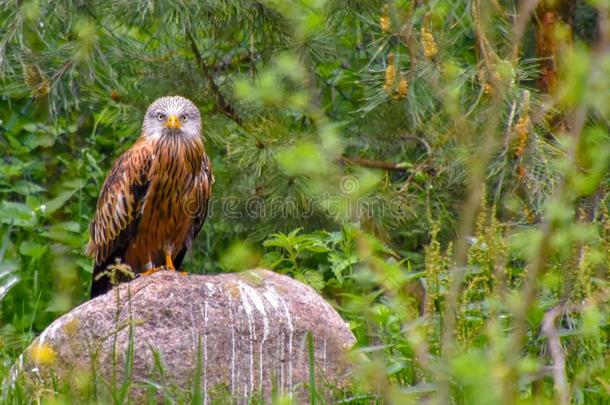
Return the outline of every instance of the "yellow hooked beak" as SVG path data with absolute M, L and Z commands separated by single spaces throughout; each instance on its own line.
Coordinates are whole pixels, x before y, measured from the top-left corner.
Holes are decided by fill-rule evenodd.
M 171 114 L 173 115 L 170 115 L 165 124 L 165 125 L 167 128 L 176 129 L 180 129 L 182 125 L 180 122 L 180 121 L 176 115 L 175 114 Z

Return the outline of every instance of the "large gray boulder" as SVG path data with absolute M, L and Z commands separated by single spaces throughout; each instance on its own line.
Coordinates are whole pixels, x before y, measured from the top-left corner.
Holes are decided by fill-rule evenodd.
M 163 271 L 134 280 L 81 305 L 55 321 L 31 344 L 14 373 L 26 374 L 29 381 L 48 381 L 52 376 L 60 381 L 77 381 L 84 376 L 94 379 L 99 391 L 122 385 L 129 378 L 129 396 L 136 399 L 150 394 L 151 386 L 163 387 L 164 392 L 201 392 L 205 404 L 215 399 L 242 403 L 253 397 L 268 400 L 274 392 L 293 393 L 298 400 L 306 400 L 310 369 L 308 333 L 312 336 L 317 391 L 327 391 L 325 387 L 344 388 L 348 385 L 349 368 L 344 361 L 344 354 L 356 342 L 348 326 L 331 306 L 311 288 L 291 278 L 265 270 L 253 270 L 241 273 L 216 275 L 185 275 L 175 272 Z

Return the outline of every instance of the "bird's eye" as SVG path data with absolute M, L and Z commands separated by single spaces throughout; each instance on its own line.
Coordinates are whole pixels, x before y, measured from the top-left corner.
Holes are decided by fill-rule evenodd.
M 183 114 L 180 118 L 183 123 L 184 121 L 184 123 L 188 121 L 188 116 L 185 114 Z
M 161 121 L 165 120 L 165 115 L 161 113 L 160 112 L 157 116 L 158 120 Z

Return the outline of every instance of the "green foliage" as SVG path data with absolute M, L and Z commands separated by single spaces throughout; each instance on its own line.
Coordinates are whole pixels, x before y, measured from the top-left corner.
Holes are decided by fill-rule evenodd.
M 557 1 L 528 10 L 529 2 L 458 0 L 409 1 L 295 0 L 76 1 L 8 0 L 0 3 L 0 314 L 0 378 L 4 378 L 18 355 L 52 320 L 86 299 L 93 263 L 83 255 L 99 189 L 112 162 L 137 139 L 145 107 L 158 96 L 178 93 L 191 99 L 202 109 L 206 145 L 216 179 L 208 220 L 186 264 L 185 271 L 215 273 L 265 266 L 300 279 L 324 295 L 347 318 L 357 339 L 353 388 L 333 395 L 344 402 L 435 403 L 607 403 L 609 396 L 610 192 L 610 64 L 607 2 Z M 123 401 L 133 381 L 116 381 L 115 389 L 98 391 L 94 374 L 89 382 L 28 392 L 18 383 L 8 402 Z M 201 402 L 199 387 L 190 395 L 165 384 L 162 357 L 154 358 L 159 380 L 143 382 L 170 402 Z

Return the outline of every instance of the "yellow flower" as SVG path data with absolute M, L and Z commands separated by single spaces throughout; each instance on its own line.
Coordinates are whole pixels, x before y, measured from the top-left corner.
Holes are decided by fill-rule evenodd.
M 523 107 L 521 117 L 515 125 L 515 131 L 517 135 L 517 146 L 514 153 L 516 157 L 521 158 L 523 155 L 528 143 L 529 137 L 530 120 L 529 113 L 529 101 L 530 97 L 528 91 L 525 91 L 523 98 Z
M 529 134 L 529 129 L 530 121 L 529 114 L 521 117 L 515 126 L 515 130 L 518 136 L 518 141 L 517 146 L 514 154 L 518 157 L 522 157 L 528 142 Z
M 24 66 L 24 80 L 26 85 L 31 88 L 34 88 L 40 85 L 43 81 L 42 73 L 38 67 L 34 65 L 28 65 L 30 64 Z
M 389 53 L 388 58 L 388 65 L 385 71 L 385 78 L 383 88 L 387 93 L 391 92 L 394 86 L 396 76 L 396 72 L 394 64 L 394 57 L 393 53 Z
M 44 365 L 51 364 L 55 361 L 56 355 L 54 351 L 49 345 L 43 344 L 38 344 L 31 347 L 28 354 L 31 361 L 35 363 Z
M 383 33 L 390 33 L 391 31 L 391 22 L 390 17 L 386 15 L 382 15 L 380 18 L 380 27 Z
M 391 30 L 391 20 L 389 16 L 389 5 L 385 4 L 382 9 L 382 14 L 380 18 L 380 26 L 381 30 L 385 33 L 389 33 Z
M 394 58 L 395 58 L 393 53 L 391 51 L 388 55 L 388 65 L 393 65 L 394 63 Z
M 405 78 L 401 78 L 400 82 L 399 83 L 397 93 L 394 97 L 395 99 L 400 100 L 406 98 L 406 97 L 408 93 L 408 86 L 409 86 L 408 82 Z
M 111 96 L 112 100 L 116 102 L 120 101 L 121 96 L 117 89 L 113 88 L 111 91 Z
M 24 65 L 24 79 L 25 83 L 31 90 L 34 97 L 38 98 L 46 95 L 49 91 L 50 86 L 48 81 L 41 70 L 37 66 L 33 65 Z
M 424 51 L 424 55 L 429 58 L 433 57 L 438 53 L 438 49 L 434 37 L 431 32 L 424 27 L 421 27 L 421 34 Z
M 394 85 L 395 79 L 395 69 L 394 65 L 388 65 L 385 72 L 385 79 L 383 87 L 386 92 L 390 92 L 392 89 Z

